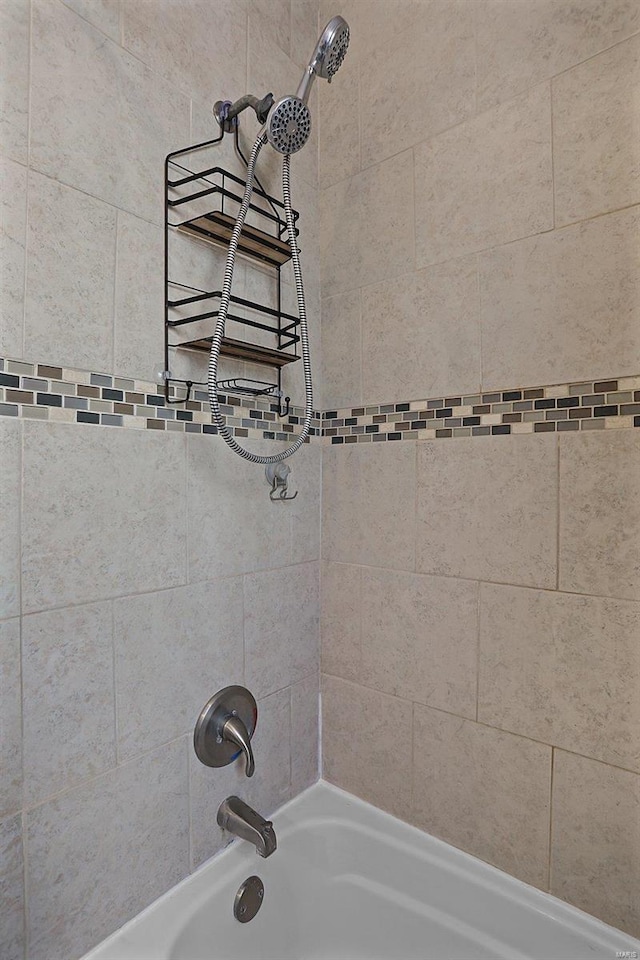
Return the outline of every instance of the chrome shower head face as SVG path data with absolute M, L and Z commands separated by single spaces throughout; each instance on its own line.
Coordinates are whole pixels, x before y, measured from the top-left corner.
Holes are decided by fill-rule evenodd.
M 330 82 L 342 64 L 348 48 L 350 35 L 349 27 L 346 21 L 340 15 L 331 19 L 325 27 L 319 39 L 310 64 L 316 74 Z
M 274 104 L 270 111 L 267 119 L 265 131 L 269 142 L 280 154 L 291 154 L 297 152 L 306 144 L 311 132 L 311 114 L 305 102 L 294 96 L 289 96 L 281 99 Z

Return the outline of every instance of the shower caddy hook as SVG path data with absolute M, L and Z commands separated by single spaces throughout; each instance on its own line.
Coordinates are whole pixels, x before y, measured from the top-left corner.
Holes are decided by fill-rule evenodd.
M 274 502 L 295 500 L 299 492 L 297 491 L 288 497 L 288 479 L 291 469 L 286 463 L 281 461 L 276 463 L 267 464 L 265 468 L 265 474 L 267 481 L 271 484 L 270 500 Z

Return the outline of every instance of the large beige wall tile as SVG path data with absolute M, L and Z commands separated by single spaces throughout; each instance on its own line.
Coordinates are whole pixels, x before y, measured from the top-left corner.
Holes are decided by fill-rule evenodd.
M 49 960 L 53 957 L 78 957 L 184 877 L 189 869 L 189 840 L 187 744 L 186 737 L 113 770 L 29 811 L 26 818 L 28 933 L 32 960 Z
M 376 282 L 382 277 L 392 278 L 414 268 L 414 235 L 413 226 L 414 204 L 412 151 L 407 151 L 389 160 L 383 162 L 320 192 L 322 295 L 328 297 L 363 284 Z
M 543 887 L 547 884 L 552 750 L 548 747 L 416 704 L 414 711 L 414 822 L 423 829 L 535 886 Z
M 403 819 L 409 819 L 411 807 L 411 749 L 412 703 L 333 677 L 325 676 L 322 681 L 323 751 L 323 775 L 330 782 Z
M 475 582 L 364 568 L 362 576 L 362 628 L 360 681 L 378 690 L 475 719 L 478 630 L 478 586 Z
M 350 46 L 359 54 L 365 51 L 369 53 L 383 49 L 411 26 L 419 21 L 420 16 L 424 14 L 424 0 L 342 0 L 340 7 L 341 14 L 349 23 L 351 31 Z M 336 8 L 335 0 L 320 0 L 320 23 L 321 27 L 335 14 Z
M 2 493 L 2 508 L 0 515 L 0 619 L 16 616 L 20 614 L 20 514 L 21 492 L 21 426 L 17 419 L 13 421 L 3 417 L 0 423 L 0 489 Z
M 600 436 L 592 434 L 564 437 L 560 447 L 560 510 L 559 577 L 560 589 L 584 593 L 640 600 L 640 439 L 635 431 L 617 431 Z
M 244 669 L 242 578 L 228 579 L 119 599 L 114 602 L 114 636 L 117 714 L 118 754 L 120 760 L 129 758 L 190 732 L 202 707 L 217 690 L 234 683 L 243 683 Z M 149 717 L 157 713 L 156 719 L 150 728 Z
M 358 405 L 362 400 L 361 318 L 360 309 L 360 292 L 358 289 L 322 300 L 322 371 L 323 405 L 325 409 L 331 409 Z
M 638 732 L 640 728 L 640 702 L 637 695 L 640 685 L 640 605 L 631 602 L 485 584 L 481 585 L 481 614 L 478 719 L 488 724 L 603 761 L 640 771 Z
M 157 370 L 163 368 L 163 332 L 164 300 L 163 275 L 159 265 L 163 263 L 163 233 L 161 228 L 123 212 L 119 212 L 117 222 L 116 276 L 114 328 L 114 370 L 121 376 L 154 380 Z
M 62 0 L 66 5 L 117 42 L 120 40 L 120 10 L 124 0 Z
M 185 581 L 185 458 L 183 437 L 145 432 L 26 421 L 24 427 L 23 607 L 26 612 L 173 586 Z
M 320 560 L 321 528 L 322 448 L 317 442 L 303 445 L 289 462 L 292 470 L 289 481 L 290 485 L 290 493 L 298 491 L 295 500 L 288 503 L 274 504 L 275 510 L 273 520 L 277 523 L 286 523 L 286 516 L 290 511 L 291 523 L 291 560 L 293 564 Z
M 326 447 L 323 465 L 323 558 L 330 560 L 408 570 L 413 570 L 415 562 L 415 443 L 358 444 L 345 448 Z
M 0 821 L 0 898 L 2 923 L 0 925 L 0 954 L 4 960 L 24 960 L 26 947 L 24 934 L 25 922 L 23 847 L 22 842 L 22 816 L 19 814 Z
M 151 4 L 125 0 L 122 17 L 124 46 L 172 85 L 188 94 L 210 103 L 220 99 L 234 100 L 245 94 L 247 54 L 246 45 L 246 5 L 244 0 L 216 0 L 215 4 L 202 0 L 156 0 Z
M 0 276 L 0 350 L 3 356 L 21 359 L 23 352 L 24 287 L 26 228 L 27 171 L 25 167 L 4 158 L 0 160 L 0 198 L 1 210 L 0 245 L 0 261 L 2 265 Z
M 475 255 L 464 259 L 436 265 L 414 274 L 366 287 L 362 291 L 362 349 L 363 403 L 375 403 L 417 399 L 478 391 L 481 378 L 480 359 L 479 300 Z
M 554 764 L 552 849 L 551 858 L 551 893 L 635 936 L 640 937 L 640 778 L 636 774 L 561 751 L 556 751 Z
M 556 225 L 584 219 L 638 202 L 640 194 L 640 37 L 635 37 L 556 78 L 552 84 L 555 209 Z
M 509 102 L 493 109 L 415 147 L 416 261 L 418 268 L 552 229 L 553 224 L 550 88 L 547 83 Z
M 474 5 L 458 0 L 442 1 L 425 4 L 421 14 L 408 30 L 377 49 L 376 56 L 362 57 L 360 72 L 360 116 L 362 164 L 366 167 L 416 144 L 472 116 L 475 110 L 475 54 Z M 377 9 L 377 17 L 381 20 L 382 10 Z
M 289 563 L 291 539 L 291 516 L 274 504 L 270 502 L 263 467 L 243 460 L 230 450 L 221 438 L 192 435 L 187 440 L 188 557 L 190 582 L 206 580 L 263 569 L 282 567 Z M 249 444 L 249 448 L 260 454 L 277 452 L 284 445 L 263 441 Z
M 111 370 L 113 363 L 113 322 L 116 222 L 116 210 L 101 201 L 32 172 L 29 177 L 27 274 L 25 313 L 25 357 L 45 359 L 49 362 L 86 369 Z
M 640 300 L 638 238 L 640 218 L 637 210 L 629 210 L 491 250 L 479 257 L 482 341 L 483 385 L 490 388 L 516 384 L 543 384 L 633 374 L 640 368 Z
M 319 35 L 319 31 L 325 24 L 318 24 L 318 0 L 291 0 L 291 31 L 290 58 L 301 67 L 306 67 L 313 52 Z
M 20 810 L 22 803 L 22 745 L 20 623 L 19 618 L 0 622 L 0 729 L 2 733 L 0 740 L 0 767 L 2 774 L 0 781 L 0 818 Z
M 57 0 L 34 0 L 32 30 L 30 160 L 32 168 L 152 221 L 162 223 L 162 166 L 165 154 L 189 141 L 190 107 L 188 98 L 157 76 L 157 56 L 152 69 L 107 38 L 104 34 Z M 125 8 L 148 16 L 148 28 L 157 23 L 156 37 L 166 35 L 157 4 L 131 3 Z M 176 62 L 181 68 L 201 61 L 188 46 Z M 66 221 L 62 217 L 56 232 L 60 234 Z M 183 4 L 169 5 L 185 13 Z M 149 29 L 151 43 L 154 37 Z
M 497 438 L 460 439 L 451 443 L 418 443 L 417 544 L 417 569 L 422 572 L 551 588 L 556 584 L 557 449 L 554 436 L 523 436 L 512 442 Z
M 361 675 L 361 590 L 362 568 L 345 564 L 323 563 L 322 568 L 321 593 L 321 612 L 322 672 L 357 682 Z
M 27 163 L 28 156 L 29 98 L 30 0 L 11 0 L 0 5 L 0 61 L 2 68 L 0 79 L 0 139 L 2 154 L 22 163 Z
M 299 681 L 317 672 L 319 663 L 319 567 L 315 562 L 247 575 L 244 579 L 245 615 L 245 676 L 247 684 L 256 697 L 263 697 L 283 687 Z
M 290 688 L 291 696 L 291 791 L 293 796 L 317 781 L 319 776 L 319 675 L 315 674 L 295 684 Z
M 477 42 L 478 108 L 483 109 L 521 92 L 534 84 L 557 74 L 624 39 L 640 28 L 640 14 L 635 0 L 582 0 L 578 4 L 544 0 L 527 0 L 521 3 L 510 0 L 483 0 L 475 4 L 477 11 Z
M 24 792 L 27 805 L 40 802 L 81 781 L 97 775 L 116 764 L 115 703 L 111 603 L 103 602 L 30 615 L 23 618 L 22 629 L 24 760 Z
M 288 56 L 290 52 L 291 32 L 291 5 L 290 0 L 247 0 L 249 17 L 264 34 Z

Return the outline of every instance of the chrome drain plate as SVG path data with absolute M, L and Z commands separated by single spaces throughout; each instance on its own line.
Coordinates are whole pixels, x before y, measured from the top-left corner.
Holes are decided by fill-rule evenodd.
M 259 877 L 254 875 L 246 879 L 242 884 L 238 890 L 235 897 L 233 910 L 234 916 L 239 922 L 244 923 L 248 922 L 255 917 L 263 903 L 264 891 L 264 887 L 263 883 Z

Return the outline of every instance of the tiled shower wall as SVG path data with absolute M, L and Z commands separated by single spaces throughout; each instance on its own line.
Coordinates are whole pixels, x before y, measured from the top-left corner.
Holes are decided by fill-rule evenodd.
M 317 778 L 320 445 L 304 446 L 292 474 L 299 498 L 287 507 L 271 504 L 262 470 L 235 457 L 217 438 L 176 431 L 151 411 L 155 425 L 108 408 L 90 373 L 153 383 L 156 369 L 163 367 L 162 208 L 164 153 L 216 135 L 210 109 L 216 98 L 294 90 L 318 32 L 315 0 L 184 0 L 4 0 L 0 6 L 3 68 L 3 313 L 0 354 L 6 358 L 1 432 L 0 797 L 0 954 L 4 960 L 73 960 L 197 866 L 222 845 L 215 814 L 222 797 L 237 792 L 265 814 Z M 255 779 L 247 781 L 239 767 L 208 771 L 194 759 L 190 735 L 200 707 L 220 686 L 246 682 L 259 700 Z M 293 162 L 293 188 L 305 237 L 305 272 L 310 318 L 318 330 L 317 149 L 310 145 L 304 163 Z M 204 284 L 220 270 L 220 259 L 197 245 L 184 248 L 185 264 Z M 49 382 L 43 398 L 7 395 L 29 371 Z M 86 371 L 84 393 L 69 385 L 53 367 Z M 237 281 L 252 290 L 270 281 L 241 267 Z M 202 374 L 203 368 L 175 358 L 174 376 Z M 275 159 L 267 157 L 261 173 L 277 190 Z M 227 375 L 260 375 L 236 365 Z M 271 452 L 282 444 L 260 441 Z
M 640 932 L 639 686 L 640 682 L 640 431 L 636 428 L 640 365 L 638 238 L 638 120 L 640 17 L 637 3 L 618 0 L 435 3 L 345 0 L 341 10 L 352 24 L 354 41 L 338 79 L 344 103 L 338 112 L 322 88 L 320 161 L 324 391 L 333 434 L 323 445 L 322 639 L 324 776 L 443 839 L 638 936 Z M 595 399 L 594 385 L 616 389 L 624 382 L 628 392 Z M 323 0 L 320 17 L 334 9 Z

